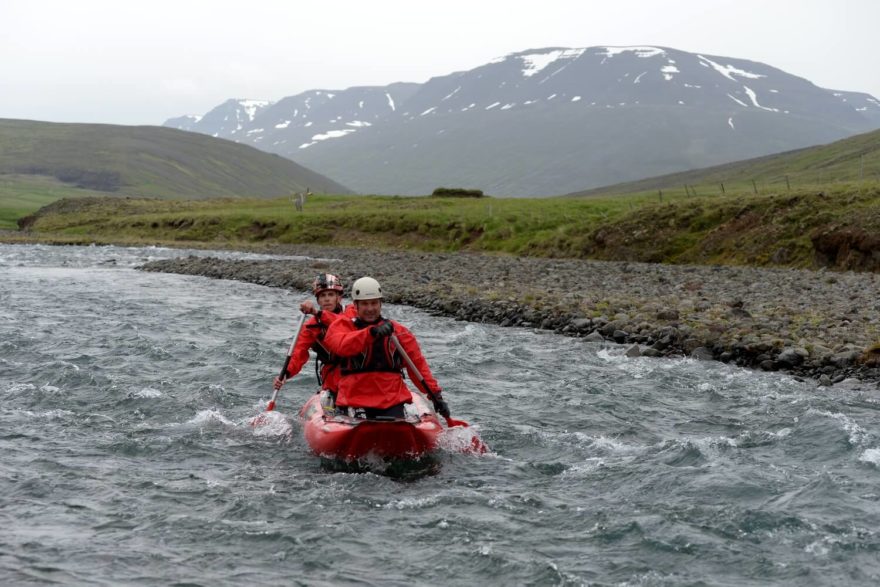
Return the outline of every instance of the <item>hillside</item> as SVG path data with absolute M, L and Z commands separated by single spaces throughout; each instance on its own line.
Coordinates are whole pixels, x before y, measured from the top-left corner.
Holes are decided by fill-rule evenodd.
M 167 128 L 87 124 L 63 124 L 31 121 L 0 119 L 0 225 L 58 198 L 102 193 L 117 196 L 192 199 L 224 197 L 247 197 L 268 198 L 286 195 L 309 188 L 314 192 L 349 193 L 347 188 L 290 160 L 229 141 Z
M 301 214 L 294 211 L 287 200 L 231 200 L 169 201 L 108 198 L 64 200 L 46 207 L 22 223 L 31 232 L 23 237 L 70 243 L 182 244 L 221 247 L 262 247 L 295 244 L 315 244 L 438 251 L 477 251 L 542 257 L 594 259 L 621 261 L 851 269 L 880 272 L 880 181 L 839 185 L 823 190 L 805 188 L 763 195 L 741 193 L 709 197 L 672 196 L 660 203 L 655 196 L 620 196 L 589 198 L 498 199 L 368 196 L 314 196 Z
M 826 89 L 767 64 L 737 58 L 687 52 L 665 47 L 599 47 L 579 48 L 548 47 L 510 54 L 472 69 L 433 77 L 425 83 L 310 90 L 278 101 L 229 100 L 200 117 L 180 117 L 166 121 L 166 125 L 237 141 L 291 158 L 364 193 L 423 195 L 442 185 L 466 186 L 499 196 L 549 196 L 796 149 L 829 142 L 880 128 L 880 100 L 866 94 Z
M 575 192 L 568 195 L 572 197 L 653 192 L 660 190 L 685 192 L 685 185 L 702 195 L 721 192 L 721 184 L 725 185 L 725 190 L 786 190 L 790 187 L 812 185 L 819 186 L 842 181 L 880 180 L 880 131 L 873 131 L 827 144 L 710 167 Z

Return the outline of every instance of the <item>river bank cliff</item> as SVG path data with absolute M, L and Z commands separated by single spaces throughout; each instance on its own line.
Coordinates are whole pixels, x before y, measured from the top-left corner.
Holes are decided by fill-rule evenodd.
M 405 304 L 462 320 L 545 329 L 595 342 L 608 341 L 626 345 L 629 356 L 687 356 L 703 360 L 716 360 L 764 370 L 782 370 L 829 385 L 854 378 L 880 386 L 880 277 L 873 273 L 815 271 L 719 266 L 676 265 L 530 258 L 462 253 L 443 254 L 294 245 L 274 247 L 271 253 L 303 256 L 298 260 L 236 261 L 194 257 L 151 262 L 141 269 L 246 281 L 269 286 L 308 290 L 317 272 L 336 273 L 348 285 L 359 276 L 370 275 L 381 281 L 389 302 Z

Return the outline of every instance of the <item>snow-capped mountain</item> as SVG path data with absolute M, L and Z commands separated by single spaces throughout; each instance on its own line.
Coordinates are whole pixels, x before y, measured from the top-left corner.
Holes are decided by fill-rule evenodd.
M 313 90 L 273 103 L 229 100 L 199 119 L 189 117 L 173 118 L 164 124 L 242 142 L 291 158 L 363 193 L 427 194 L 439 185 L 478 188 L 495 195 L 552 195 L 777 152 L 826 142 L 880 127 L 880 101 L 866 94 L 822 89 L 806 80 L 761 63 L 655 47 L 594 47 L 586 48 L 550 48 L 513 53 L 476 68 L 430 79 L 424 84 L 399 83 L 383 87 L 356 87 L 338 91 Z

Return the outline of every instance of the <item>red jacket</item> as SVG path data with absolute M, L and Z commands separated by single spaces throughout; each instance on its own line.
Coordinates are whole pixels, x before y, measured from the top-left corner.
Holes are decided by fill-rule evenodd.
M 313 316 L 306 320 L 293 351 L 287 370 L 287 379 L 291 378 L 297 374 L 308 361 L 310 357 L 309 350 L 314 349 L 319 356 L 329 354 L 323 341 L 324 334 L 329 326 L 340 316 L 351 316 L 355 313 L 353 306 L 349 305 L 346 310 L 340 313 L 321 311 L 318 316 Z M 330 356 L 331 362 L 324 362 L 320 374 L 323 388 L 336 392 L 338 388 L 340 371 L 338 362 L 338 358 Z
M 341 406 L 364 407 L 383 409 L 398 404 L 411 401 L 411 394 L 400 371 L 382 370 L 359 371 L 345 373 L 348 369 L 343 365 L 336 403 Z M 327 331 L 324 341 L 325 345 L 334 354 L 344 359 L 356 359 L 369 362 L 376 346 L 369 327 L 376 324 L 363 325 L 359 328 L 354 318 L 346 316 L 335 321 Z M 438 392 L 440 388 L 423 356 L 415 337 L 407 328 L 392 320 L 394 331 L 402 346 L 424 379 L 431 391 Z M 399 355 L 390 338 L 386 337 L 379 343 L 386 355 L 385 360 L 393 365 L 400 364 L 406 367 L 412 381 L 419 381 L 419 375 L 411 371 Z

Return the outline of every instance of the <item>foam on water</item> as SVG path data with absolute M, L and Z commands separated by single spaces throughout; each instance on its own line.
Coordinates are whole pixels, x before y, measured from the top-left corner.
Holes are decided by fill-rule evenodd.
M 823 416 L 839 422 L 841 428 L 848 433 L 849 442 L 854 447 L 858 447 L 864 444 L 869 437 L 868 432 L 850 417 L 845 414 L 837 412 L 833 413 L 829 411 L 814 409 L 809 409 L 806 414 L 813 414 Z
M 253 418 L 248 420 L 247 425 L 252 426 L 254 435 L 258 437 L 288 437 L 292 434 L 293 428 L 291 423 L 284 415 L 277 411 L 264 412 Z
M 859 461 L 860 461 L 872 464 L 876 466 L 880 466 L 880 448 L 870 448 L 865 450 L 861 453 L 859 457 Z
M 479 454 L 475 449 L 475 442 L 479 443 L 481 440 L 478 429 L 473 426 L 468 427 L 458 426 L 445 428 L 439 436 L 438 441 L 440 449 L 452 453 L 458 453 Z
M 131 393 L 131 397 L 144 399 L 145 398 L 157 398 L 162 396 L 162 392 L 156 389 L 150 387 L 147 387 Z
M 198 427 L 202 427 L 219 425 L 231 427 L 235 426 L 235 424 L 227 418 L 219 411 L 216 409 L 207 409 L 199 411 L 192 419 L 185 422 L 186 425 L 190 425 Z

